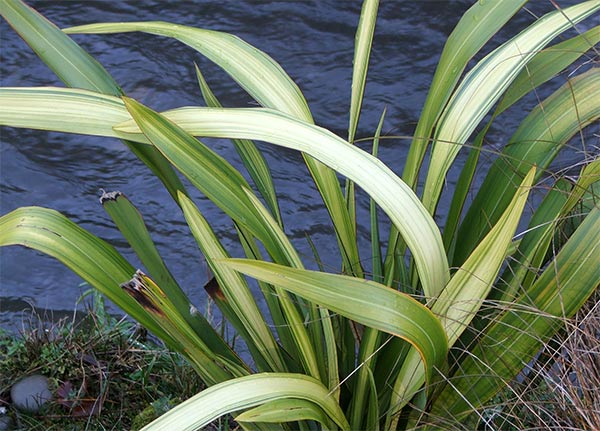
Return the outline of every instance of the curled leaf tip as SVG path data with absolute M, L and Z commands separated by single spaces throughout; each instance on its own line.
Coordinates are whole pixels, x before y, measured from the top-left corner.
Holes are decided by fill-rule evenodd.
M 118 197 L 123 195 L 123 193 L 119 191 L 106 192 L 105 190 L 101 189 L 99 190 L 103 193 L 102 194 L 99 200 L 101 204 L 103 204 L 107 201 L 112 201 L 117 200 Z
M 141 270 L 137 270 L 132 279 L 125 283 L 121 284 L 121 288 L 123 289 L 139 303 L 144 309 L 153 314 L 164 316 L 164 312 L 158 307 L 154 299 L 151 291 L 146 282 L 148 278 Z

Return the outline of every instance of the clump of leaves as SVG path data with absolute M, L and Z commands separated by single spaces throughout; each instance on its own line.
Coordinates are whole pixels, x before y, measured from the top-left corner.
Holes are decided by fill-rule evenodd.
M 552 45 L 554 40 L 600 10 L 600 1 L 592 0 L 550 12 L 487 53 L 468 70 L 471 61 L 527 1 L 476 2 L 461 19 L 445 44 L 400 177 L 376 157 L 384 115 L 374 135 L 372 155 L 354 145 L 379 1 L 365 0 L 357 31 L 347 139 L 316 125 L 303 94 L 283 69 L 265 53 L 229 34 L 161 22 L 128 22 L 91 24 L 60 30 L 18 0 L 6 0 L 0 4 L 3 16 L 70 88 L 8 88 L 0 90 L 0 125 L 120 138 L 160 178 L 179 207 L 215 278 L 205 288 L 247 347 L 252 360 L 243 359 L 193 307 L 162 260 L 137 209 L 121 192 L 105 193 L 100 200 L 147 270 L 137 270 L 110 245 L 51 209 L 22 207 L 0 218 L 0 245 L 27 245 L 58 258 L 186 358 L 209 387 L 156 420 L 147 429 L 197 429 L 227 413 L 236 412 L 236 421 L 251 430 L 269 423 L 297 422 L 302 430 L 321 425 L 327 429 L 449 429 L 479 423 L 481 408 L 527 365 L 600 285 L 600 212 L 593 185 L 600 180 L 600 158 L 582 142 L 582 159 L 576 176 L 563 175 L 546 182 L 551 162 L 584 128 L 600 119 L 600 70 L 581 66 L 564 84 L 527 113 L 509 141 L 495 148 L 497 155 L 479 187 L 474 180 L 488 129 L 500 114 L 586 54 L 597 56 L 598 26 Z M 183 107 L 160 113 L 123 94 L 115 80 L 66 34 L 131 32 L 138 31 L 178 39 L 219 65 L 257 101 L 261 108 L 222 108 L 198 69 L 198 83 L 208 107 Z M 328 211 L 339 247 L 343 275 L 308 270 L 286 233 L 269 169 L 253 139 L 301 151 Z M 247 258 L 233 260 L 176 175 L 175 168 L 229 217 Z M 453 193 L 450 211 L 441 228 L 434 219 L 448 173 L 462 150 L 469 154 Z M 240 172 L 196 137 L 232 139 L 255 187 Z M 359 223 L 371 227 L 372 274 L 365 274 L 355 231 Z M 371 197 L 370 220 L 356 220 L 356 185 Z M 593 202 L 570 229 L 557 232 L 579 203 Z M 261 309 L 244 275 L 256 279 L 267 307 Z M 392 228 L 386 243 L 379 237 L 380 213 Z M 540 195 L 534 203 L 529 194 L 534 188 Z M 337 174 L 347 177 L 343 188 Z

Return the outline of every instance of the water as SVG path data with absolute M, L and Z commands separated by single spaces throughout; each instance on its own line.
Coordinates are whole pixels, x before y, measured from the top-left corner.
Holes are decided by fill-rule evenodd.
M 176 206 L 149 171 L 117 140 L 2 128 L 0 211 L 2 215 L 20 206 L 37 205 L 55 209 L 115 246 L 137 266 L 136 260 L 98 202 L 101 189 L 122 191 L 138 206 L 166 262 L 194 303 L 202 309 L 207 268 Z M 344 137 L 347 129 L 354 35 L 360 11 L 359 1 L 221 1 L 160 1 L 156 0 L 88 1 L 30 1 L 31 5 L 61 27 L 93 22 L 159 20 L 230 32 L 270 54 L 290 74 L 304 93 L 317 123 Z M 390 135 L 410 135 L 414 128 L 444 42 L 470 1 L 382 1 L 358 137 L 372 136 L 383 107 L 389 108 L 384 133 Z M 128 95 L 157 110 L 201 103 L 192 62 L 198 62 L 213 90 L 225 106 L 254 106 L 250 98 L 226 75 L 188 47 L 169 39 L 134 33 L 110 35 L 81 35 L 73 37 L 106 67 Z M 60 314 L 72 311 L 86 286 L 80 286 L 81 280 L 55 260 L 23 247 L 0 248 L 0 326 L 17 328 L 28 304 Z M 293 151 L 261 144 L 273 173 L 287 230 L 310 267 L 315 267 L 305 236 L 309 234 L 327 264 L 335 271 L 339 265 L 330 222 L 299 155 Z M 2 20 L 0 77 L 2 86 L 62 85 Z M 195 200 L 232 253 L 238 255 L 231 223 L 209 202 L 190 187 Z M 396 172 L 401 172 L 409 140 L 382 140 L 379 156 Z M 489 135 L 490 142 L 505 142 L 517 120 L 504 116 Z M 237 167 L 242 166 L 230 143 L 222 140 L 205 141 Z M 515 18 L 513 31 L 534 20 L 528 12 L 522 12 Z M 368 200 L 360 194 L 358 220 L 368 220 Z M 368 226 L 360 226 L 358 234 L 364 250 L 368 250 Z M 549 2 L 538 0 L 532 7 L 541 12 L 552 8 Z M 498 41 L 511 33 L 502 31 Z M 449 184 L 456 178 L 451 174 Z

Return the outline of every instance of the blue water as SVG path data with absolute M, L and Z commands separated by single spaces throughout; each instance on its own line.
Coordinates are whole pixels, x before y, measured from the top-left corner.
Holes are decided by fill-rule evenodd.
M 203 285 L 208 279 L 207 268 L 175 204 L 148 170 L 118 140 L 3 128 L 1 133 L 0 210 L 3 214 L 23 205 L 36 205 L 54 208 L 115 246 L 137 266 L 136 260 L 98 202 L 101 189 L 122 191 L 137 205 L 170 269 L 200 310 L 204 303 Z M 148 0 L 88 1 L 30 1 L 31 5 L 61 27 L 101 21 L 160 20 L 230 32 L 270 54 L 292 76 L 306 96 L 316 122 L 344 137 L 347 131 L 354 35 L 360 11 L 360 2 L 347 0 L 311 1 L 152 1 Z M 410 135 L 414 128 L 444 42 L 470 1 L 382 1 L 358 137 L 372 136 L 384 106 L 389 110 L 383 132 L 387 135 Z M 202 103 L 192 64 L 197 61 L 214 91 L 225 106 L 255 106 L 249 97 L 225 74 L 188 47 L 167 38 L 132 33 L 100 36 L 78 35 L 73 38 L 101 62 L 130 96 L 157 110 Z M 59 314 L 73 310 L 82 292 L 88 289 L 79 278 L 55 260 L 23 247 L 0 248 L 0 325 L 17 329 L 26 315 L 21 312 L 30 305 Z M 331 271 L 338 270 L 337 250 L 329 219 L 298 153 L 260 143 L 273 173 L 287 230 L 310 267 L 315 267 L 305 236 L 309 234 Z M 1 24 L 0 76 L 2 86 L 61 85 L 2 19 Z M 209 202 L 190 188 L 196 201 L 232 253 L 240 255 L 230 222 Z M 389 139 L 381 142 L 380 156 L 396 173 L 402 170 L 409 139 Z M 512 117 L 501 117 L 489 135 L 490 145 L 505 142 L 518 123 Z M 229 141 L 205 140 L 238 168 L 241 164 Z M 501 32 L 494 44 L 534 19 L 528 11 L 519 12 L 510 30 Z M 368 225 L 360 225 L 358 234 L 363 248 L 363 259 L 368 259 Z M 368 220 L 368 199 L 360 193 L 358 220 Z M 538 0 L 531 6 L 536 14 L 553 9 L 549 1 Z M 457 172 L 453 170 L 448 180 L 451 188 Z M 563 7 L 573 2 L 558 1 Z

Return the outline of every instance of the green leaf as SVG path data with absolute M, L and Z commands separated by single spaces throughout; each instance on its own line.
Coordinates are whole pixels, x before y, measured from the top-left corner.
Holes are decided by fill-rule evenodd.
M 208 386 L 233 378 L 249 374 L 249 369 L 240 361 L 231 361 L 211 350 L 184 319 L 166 294 L 150 277 L 138 270 L 128 282 L 122 284 L 121 287 L 144 308 L 155 322 L 168 334 L 180 343 L 187 358 L 203 380 Z
M 236 221 L 247 227 L 259 238 L 266 238 L 263 227 L 258 223 L 253 215 L 252 207 L 243 189 L 250 189 L 249 185 L 239 172 L 232 167 L 228 162 L 205 145 L 188 134 L 171 121 L 130 98 L 124 98 L 127 108 L 137 123 L 135 127 L 139 131 L 138 125 L 143 130 L 144 136 L 131 137 L 136 140 L 150 142 L 158 148 L 165 156 L 175 166 L 200 190 L 226 213 Z
M 125 104 L 148 140 L 158 147 L 163 154 L 199 189 L 235 221 L 261 240 L 275 261 L 288 262 L 300 261 L 295 255 L 295 251 L 288 242 L 277 223 L 265 223 L 265 216 L 269 213 L 257 199 L 252 200 L 247 192 L 250 188 L 242 176 L 230 164 L 165 117 L 128 98 L 124 98 Z M 284 292 L 279 299 L 288 324 L 294 335 L 294 340 L 299 346 L 300 357 L 307 373 L 315 377 L 320 377 L 315 353 L 295 304 Z
M 519 373 L 535 356 L 544 343 L 563 325 L 564 320 L 573 316 L 591 294 L 600 284 L 600 207 L 596 206 L 590 213 L 534 284 L 512 304 L 505 306 L 505 310 L 486 329 L 474 347 L 451 379 L 452 384 L 447 386 L 433 405 L 432 418 L 439 414 L 460 418 L 486 402 L 511 379 Z
M 34 249 L 57 259 L 120 307 L 133 318 L 142 324 L 176 350 L 182 351 L 181 345 L 163 331 L 140 305 L 119 287 L 131 278 L 135 270 L 112 246 L 77 225 L 56 211 L 38 207 L 23 207 L 0 217 L 0 246 L 19 245 Z
M 134 205 L 130 202 L 128 198 L 120 192 L 104 192 L 100 198 L 100 202 L 105 210 L 110 216 L 124 237 L 136 253 L 142 263 L 148 270 L 150 274 L 167 294 L 171 299 L 185 297 L 185 295 L 166 266 L 155 245 L 147 229 L 142 216 Z M 185 301 L 185 309 L 189 309 L 189 302 Z
M 537 53 L 515 79 L 502 98 L 495 111 L 495 115 L 498 115 L 507 109 L 526 94 L 552 78 L 573 63 L 600 42 L 600 25 L 589 30 L 572 38 L 545 49 Z
M 287 373 L 283 374 L 269 373 L 262 373 L 231 380 L 214 386 L 203 391 L 172 409 L 144 428 L 143 431 L 174 429 L 182 431 L 194 431 L 207 425 L 211 422 L 226 414 L 246 409 L 277 400 L 286 399 L 295 399 L 306 400 L 320 407 L 334 423 L 343 430 L 350 430 L 349 426 L 339 406 L 321 383 L 305 375 Z
M 282 222 L 276 194 L 271 175 L 270 170 L 263 156 L 258 150 L 253 142 L 249 140 L 242 140 L 234 139 L 232 141 L 243 163 L 259 191 L 265 200 L 269 208 L 281 227 Z M 196 72 L 202 94 L 207 106 L 220 108 L 222 106 L 210 89 L 199 69 L 196 64 Z
M 312 121 L 312 117 L 302 94 L 296 85 L 280 66 L 271 57 L 237 37 L 227 33 L 196 28 L 159 21 L 154 22 L 100 23 L 79 26 L 63 29 L 66 34 L 102 34 L 138 31 L 173 38 L 195 49 L 222 68 L 263 106 L 276 107 L 292 115 L 307 121 Z
M 423 203 L 430 212 L 434 213 L 445 180 L 446 174 L 458 153 L 475 128 L 534 55 L 555 37 L 600 9 L 600 2 L 593 0 L 548 14 L 538 20 L 521 33 L 505 43 L 483 59 L 466 75 L 445 109 L 436 128 L 435 141 L 423 194 Z
M 381 252 L 381 248 L 379 228 L 379 220 L 376 202 L 372 199 L 370 199 L 370 215 L 371 237 L 371 246 L 373 279 L 379 282 L 383 281 L 383 268 Z M 385 117 L 388 108 L 384 108 L 377 127 L 373 141 L 372 155 L 377 158 L 378 154 L 379 140 Z
M 262 315 L 256 304 L 255 300 L 244 279 L 235 271 L 220 263 L 221 260 L 229 257 L 206 221 L 192 201 L 184 195 L 180 195 L 180 203 L 187 222 L 211 269 L 216 278 L 216 288 L 221 290 L 210 295 L 223 296 L 223 300 L 231 307 L 232 312 L 226 317 L 240 322 L 234 326 L 244 337 L 255 359 L 259 364 L 261 357 L 272 371 L 286 371 L 286 367 L 283 362 L 279 348 Z
M 67 86 L 80 88 L 115 96 L 120 96 L 122 92 L 118 85 L 103 67 L 84 50 L 53 24 L 34 10 L 19 0 L 8 0 L 0 2 L 0 13 L 38 55 Z M 178 190 L 186 191 L 171 167 L 155 148 L 131 142 L 123 141 L 133 153 L 144 162 L 165 185 L 170 194 L 175 198 Z M 84 123 L 89 124 L 84 114 L 81 119 Z
M 380 161 L 324 129 L 295 120 L 283 114 L 268 110 L 256 109 L 181 108 L 164 114 L 190 133 L 207 136 L 256 139 L 299 150 L 310 154 L 359 184 L 384 210 L 401 233 L 415 257 L 426 295 L 434 297 L 445 284 L 448 277 L 448 267 L 439 230 L 431 217 L 411 189 Z M 115 98 L 104 100 L 107 96 L 96 97 L 91 93 L 80 90 L 52 90 L 50 95 L 44 90 L 0 90 L 0 124 L 22 127 L 46 127 L 53 126 L 52 130 L 82 133 L 86 133 L 87 125 L 78 125 L 77 121 L 85 110 L 97 109 L 98 114 L 94 120 L 94 124 L 100 124 L 104 131 L 110 122 L 101 117 L 106 104 L 106 112 L 121 115 L 120 107 Z M 243 202 L 246 198 L 240 194 L 232 195 L 231 188 L 239 190 L 240 186 L 249 187 L 243 178 L 221 158 L 195 140 L 177 139 L 174 144 L 170 139 L 175 136 L 169 135 L 169 139 L 162 139 L 161 151 L 168 151 L 171 162 L 180 168 L 194 161 L 197 166 L 206 166 L 207 160 L 219 167 L 218 171 L 207 170 L 212 175 L 219 171 L 218 180 L 207 181 L 216 188 L 209 194 L 213 200 L 222 196 L 233 196 L 224 199 L 222 208 L 232 217 L 252 213 Z M 141 142 L 148 142 L 135 123 L 121 124 L 107 135 L 124 137 Z M 37 100 L 49 99 L 53 103 L 41 109 L 33 109 L 31 101 L 20 109 L 18 115 L 14 115 L 14 107 L 19 107 L 19 99 L 24 93 Z M 191 179 L 202 191 L 206 183 L 195 170 Z M 190 154 L 197 154 L 199 148 L 205 155 L 200 159 Z M 253 226 L 260 232 L 261 226 Z M 77 100 L 70 100 L 73 94 Z
M 593 193 L 594 189 L 593 186 L 600 182 L 600 157 L 596 157 L 592 162 L 584 166 L 573 189 L 573 193 L 569 196 L 569 200 L 566 205 L 568 208 L 572 208 L 583 199 L 590 201 L 586 203 L 590 210 L 594 206 L 597 196 Z M 585 199 L 585 194 L 591 194 Z
M 432 307 L 432 311 L 438 315 L 443 316 L 442 320 L 451 346 L 466 328 L 479 309 L 483 301 L 487 297 L 504 261 L 521 217 L 532 184 L 536 169 L 532 168 L 522 182 L 517 192 L 499 220 L 471 254 L 462 266 L 457 270 Z
M 498 222 L 481 242 L 462 266 L 457 271 L 431 307 L 431 312 L 440 317 L 451 347 L 473 319 L 490 291 L 504 261 L 525 205 L 536 169 L 532 168 L 523 181 L 508 207 Z M 387 415 L 386 424 L 394 424 L 397 419 L 397 412 L 412 398 L 423 383 L 423 371 L 413 348 L 406 359 L 394 386 L 391 404 L 395 407 Z
M 138 31 L 175 38 L 197 50 L 222 68 L 252 96 L 263 106 L 281 111 L 301 120 L 312 123 L 312 116 L 304 98 L 297 86 L 279 65 L 269 56 L 238 38 L 230 34 L 161 22 L 138 22 L 136 23 L 104 23 L 87 25 L 65 29 L 66 33 L 108 33 Z M 345 267 L 357 274 L 362 274 L 354 225 L 348 212 L 336 174 L 319 162 L 303 155 L 313 178 L 331 216 Z
M 308 420 L 317 421 L 323 425 L 325 430 L 337 428 L 335 424 L 327 415 L 319 405 L 307 400 L 294 398 L 288 398 L 286 399 L 280 399 L 268 402 L 245 412 L 235 417 L 235 421 L 240 423 L 249 422 L 258 422 L 282 424 L 280 423 Z
M 307 369 L 315 376 L 320 375 L 323 380 L 327 379 L 329 387 L 336 393 L 339 380 L 337 369 L 337 361 L 328 361 L 336 358 L 336 347 L 328 310 L 317 307 L 314 303 L 307 303 L 305 308 L 310 321 L 315 323 L 308 325 L 307 331 L 304 331 L 304 323 L 302 317 L 297 311 L 294 302 L 298 302 L 296 297 L 288 299 L 288 293 L 275 285 L 275 293 L 278 297 L 291 331 L 294 335 L 299 351 Z M 270 214 L 253 194 L 246 190 L 249 199 L 254 206 L 255 210 L 263 225 L 267 229 L 274 240 L 274 244 L 279 248 L 286 260 L 275 262 L 301 269 L 303 265 L 299 256 L 290 241 Z M 316 353 L 322 351 L 322 338 L 325 342 L 327 362 L 321 354 Z M 310 338 L 306 336 L 307 332 Z
M 372 381 L 373 377 L 372 371 L 375 367 L 377 358 L 374 353 L 379 345 L 381 337 L 381 333 L 373 328 L 365 327 L 359 348 L 358 359 L 360 367 L 356 381 L 354 383 L 354 388 L 355 395 L 349 411 L 350 422 L 353 429 L 359 429 L 364 427 L 367 419 L 363 413 L 367 403 L 375 403 L 372 399 L 377 397 L 377 392 L 375 386 Z M 381 251 L 379 239 L 379 229 L 376 202 L 370 198 L 371 243 L 373 258 L 373 280 L 381 283 L 383 280 L 383 272 L 381 260 Z M 377 157 L 379 138 L 385 115 L 387 109 L 384 109 L 376 131 L 373 143 L 373 156 Z
M 97 136 L 118 137 L 112 128 L 115 124 L 131 119 L 121 99 L 116 97 L 83 90 L 53 87 L 20 88 L 0 87 L 0 124 L 5 126 L 91 135 Z
M 282 113 L 264 109 L 242 109 L 193 108 L 189 107 L 163 113 L 190 134 L 209 137 L 242 138 L 264 141 L 305 152 L 355 182 L 373 198 L 386 213 L 400 232 L 414 255 L 426 295 L 434 297 L 446 283 L 449 276 L 448 267 L 439 229 L 414 192 L 386 166 L 376 158 L 343 140 L 325 129 L 296 120 Z M 139 135 L 139 128 L 131 121 L 115 127 L 115 130 L 132 139 L 142 139 Z
M 501 278 L 502 282 L 493 298 L 502 301 L 513 301 L 518 290 L 526 291 L 537 278 L 540 270 L 546 265 L 548 248 L 551 244 L 554 236 L 561 225 L 569 221 L 569 216 L 577 204 L 581 203 L 587 193 L 592 193 L 594 183 L 600 184 L 600 159 L 596 159 L 582 169 L 575 184 L 566 179 L 560 179 L 548 193 L 534 213 L 517 250 Z M 552 246 L 560 248 L 561 244 L 557 242 Z M 581 222 L 576 220 L 576 226 Z
M 443 232 L 443 240 L 449 257 L 453 256 L 453 254 L 460 218 L 463 212 L 465 204 L 471 190 L 471 185 L 475 175 L 476 170 L 479 165 L 479 158 L 485 137 L 492 123 L 491 120 L 484 129 L 477 135 L 472 146 L 468 157 L 464 165 L 461 170 L 452 198 Z
M 444 362 L 447 351 L 446 337 L 439 321 L 426 307 L 411 297 L 372 281 L 341 275 L 296 269 L 266 262 L 241 259 L 229 259 L 226 264 L 232 268 L 245 274 L 285 289 L 357 322 L 404 339 L 415 346 L 425 364 L 426 376 L 428 380 L 432 377 L 434 367 L 439 366 Z
M 349 118 L 348 139 L 350 143 L 354 143 L 355 134 L 357 129 L 367 76 L 368 67 L 379 4 L 379 0 L 364 0 L 355 39 L 355 49 L 354 53 L 351 101 Z
M 475 2 L 462 17 L 448 38 L 445 45 L 439 61 L 417 126 L 404 169 L 403 178 L 411 187 L 415 187 L 422 161 L 430 142 L 431 133 L 441 113 L 451 96 L 458 81 L 469 61 L 500 28 L 525 4 L 528 0 L 504 0 L 502 1 Z
M 538 206 L 532 216 L 528 226 L 509 262 L 495 289 L 490 294 L 488 300 L 500 303 L 510 303 L 518 296 L 518 292 L 526 291 L 537 277 L 544 263 L 545 257 L 552 240 L 553 235 L 557 231 L 560 220 L 566 215 L 563 211 L 567 210 L 565 205 L 569 197 L 570 181 L 563 179 L 555 183 Z M 482 324 L 486 324 L 490 317 L 484 316 Z M 493 314 L 496 310 L 490 310 Z
M 125 238 L 136 253 L 142 263 L 173 304 L 177 311 L 194 330 L 196 334 L 207 344 L 212 351 L 227 358 L 232 361 L 241 363 L 239 358 L 216 332 L 205 318 L 195 309 L 166 266 L 150 236 L 140 213 L 126 197 L 120 192 L 103 193 L 100 201 L 104 208 L 111 217 Z
M 65 84 L 70 87 L 85 89 L 109 95 L 120 96 L 122 92 L 118 85 L 103 67 L 74 41 L 39 13 L 19 0 L 3 0 L 0 4 L 0 13 L 13 28 L 31 47 L 36 53 Z
M 367 370 L 369 377 L 369 401 L 366 412 L 367 411 L 365 423 L 366 424 L 365 429 L 373 431 L 379 431 L 380 410 L 378 401 L 379 401 L 378 397 L 379 395 L 372 369 Z
M 447 40 L 440 58 L 422 111 L 414 134 L 414 138 L 409 149 L 402 176 L 403 180 L 411 187 L 416 190 L 417 182 L 422 162 L 430 143 L 432 132 L 443 110 L 451 97 L 460 78 L 469 61 L 510 18 L 525 4 L 528 0 L 505 0 L 497 1 L 475 2 L 462 17 Z M 392 226 L 389 237 L 385 263 L 387 277 L 392 278 L 395 271 L 405 272 L 403 259 L 405 245 L 399 240 L 398 231 Z
M 600 73 L 600 69 L 594 68 L 573 78 L 535 108 L 523 121 L 500 156 L 490 168 L 459 229 L 453 264 L 460 264 L 495 222 L 506 207 L 521 180 L 533 164 L 538 167 L 537 179 L 545 170 L 558 153 L 574 135 L 582 129 L 600 118 Z

